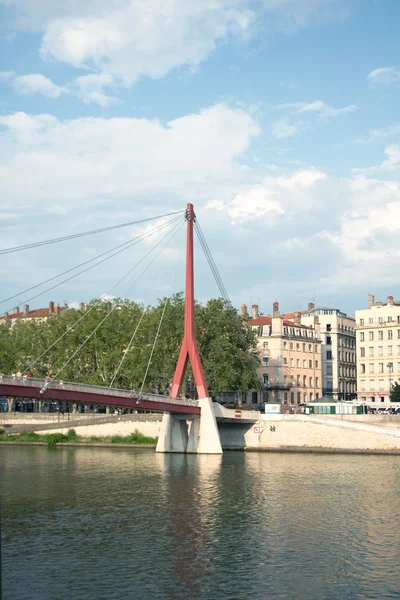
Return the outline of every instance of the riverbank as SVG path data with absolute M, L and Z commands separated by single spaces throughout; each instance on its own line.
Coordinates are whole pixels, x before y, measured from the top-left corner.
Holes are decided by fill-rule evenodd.
M 0 444 L 46 445 L 53 446 L 60 444 L 65 445 L 83 446 L 90 445 L 90 446 L 99 445 L 107 447 L 114 446 L 137 447 L 154 447 L 157 442 L 156 438 L 145 436 L 137 430 L 125 436 L 117 435 L 101 437 L 97 436 L 84 437 L 77 434 L 74 429 L 70 429 L 67 433 L 56 433 L 40 434 L 33 432 L 24 431 L 14 434 L 7 434 L 0 430 Z

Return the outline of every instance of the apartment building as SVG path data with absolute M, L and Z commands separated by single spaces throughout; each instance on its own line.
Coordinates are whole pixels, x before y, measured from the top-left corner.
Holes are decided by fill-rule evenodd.
M 247 404 L 278 403 L 282 404 L 297 405 L 322 397 L 321 343 L 318 319 L 316 316 L 313 325 L 306 325 L 301 323 L 300 315 L 296 314 L 294 320 L 289 320 L 280 315 L 278 302 L 274 302 L 272 316 L 259 315 L 257 305 L 252 306 L 252 319 L 245 324 L 257 332 L 257 345 L 261 360 L 261 365 L 258 372 L 263 388 L 262 392 L 253 390 L 247 394 L 246 399 Z
M 19 307 L 15 307 L 11 313 L 6 312 L 4 315 L 0 316 L 0 324 L 7 325 L 8 327 L 12 327 L 19 321 L 29 322 L 33 320 L 45 321 L 50 315 L 60 315 L 69 309 L 67 302 L 62 307 L 59 304 L 55 305 L 53 301 L 51 301 L 48 308 L 42 308 L 31 310 L 28 304 L 24 304 L 23 310 L 19 311 Z
M 395 302 L 392 296 L 388 296 L 386 303 L 380 302 L 375 302 L 373 295 L 368 295 L 368 308 L 356 310 L 357 358 L 357 379 L 358 401 L 374 403 L 388 401 L 392 384 L 400 379 L 400 301 Z
M 320 331 L 322 344 L 321 349 L 322 371 L 322 390 L 323 396 L 331 397 L 338 400 L 351 400 L 357 398 L 356 387 L 357 383 L 356 368 L 356 323 L 355 318 L 349 316 L 338 309 L 325 307 L 316 308 L 314 303 L 308 303 L 308 311 L 301 311 L 301 324 L 312 326 L 317 315 L 320 325 Z

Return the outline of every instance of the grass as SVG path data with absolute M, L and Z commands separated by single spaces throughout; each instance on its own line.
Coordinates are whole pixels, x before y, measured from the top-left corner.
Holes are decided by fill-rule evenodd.
M 18 434 L 6 434 L 0 429 L 0 441 L 11 442 L 39 442 L 46 443 L 50 446 L 55 446 L 56 444 L 69 442 L 90 444 L 91 443 L 122 444 L 157 444 L 157 438 L 148 437 L 143 435 L 137 430 L 126 436 L 117 435 L 104 437 L 98 436 L 91 436 L 89 437 L 79 436 L 74 429 L 70 429 L 67 434 L 58 433 L 44 434 L 39 434 L 32 432 L 23 431 Z

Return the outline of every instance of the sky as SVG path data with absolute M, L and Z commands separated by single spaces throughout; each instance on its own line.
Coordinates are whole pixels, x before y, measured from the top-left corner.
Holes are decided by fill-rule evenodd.
M 127 0 L 0 0 L 0 197 L 1 249 L 183 210 L 191 201 L 233 305 L 258 303 L 262 312 L 270 313 L 276 299 L 284 312 L 306 308 L 309 301 L 351 313 L 366 306 L 368 292 L 383 301 L 388 294 L 400 298 L 399 268 L 400 264 L 400 43 L 398 38 L 399 0 Z M 163 251 L 136 282 L 147 259 L 115 288 L 115 284 L 158 242 L 161 248 L 166 230 L 150 235 L 144 242 L 52 290 L 49 285 L 24 293 L 27 289 L 163 223 L 157 221 L 3 256 L 0 264 L 3 298 L 17 297 L 0 305 L 1 313 L 29 299 L 30 308 L 46 306 L 50 300 L 71 305 L 108 293 L 147 302 L 184 288 L 185 230 L 182 226 Z M 203 302 L 220 294 L 198 243 L 196 247 L 196 296 Z

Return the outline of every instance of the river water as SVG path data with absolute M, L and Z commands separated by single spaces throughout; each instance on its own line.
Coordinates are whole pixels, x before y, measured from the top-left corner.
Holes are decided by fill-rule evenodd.
M 226 453 L 222 456 L 160 455 L 151 450 L 85 448 L 5 447 L 0 448 L 1 487 L 3 586 L 3 600 L 268 600 L 400 599 L 400 456 L 386 456 L 258 453 Z

